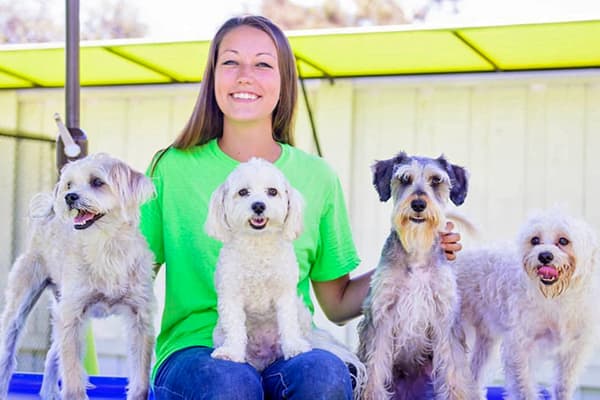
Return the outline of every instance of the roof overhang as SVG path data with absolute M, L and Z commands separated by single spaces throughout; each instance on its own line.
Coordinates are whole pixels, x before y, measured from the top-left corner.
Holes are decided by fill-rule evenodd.
M 416 28 L 410 25 L 401 26 L 286 32 L 298 61 L 299 69 L 303 78 L 327 78 L 512 71 L 587 68 L 600 68 L 600 20 L 586 20 L 548 23 L 451 28 Z M 159 42 L 143 40 L 113 40 L 98 42 L 80 42 L 80 86 L 91 86 L 184 83 L 201 81 L 209 46 L 209 40 Z M 47 87 L 63 87 L 65 79 L 65 54 L 64 43 L 53 44 L 11 45 L 0 46 L 0 89 Z

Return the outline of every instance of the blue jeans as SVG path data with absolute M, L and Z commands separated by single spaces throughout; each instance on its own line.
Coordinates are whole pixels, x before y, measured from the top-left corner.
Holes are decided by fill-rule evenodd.
M 206 347 L 191 347 L 176 352 L 167 358 L 158 369 L 154 381 L 154 400 L 178 400 L 205 399 L 242 400 L 285 399 L 308 400 L 349 400 L 353 397 L 350 373 L 346 365 L 336 356 L 324 350 L 316 349 L 298 355 L 288 360 L 278 359 L 261 373 L 247 363 L 240 363 L 217 359 L 213 359 L 210 355 L 213 349 Z

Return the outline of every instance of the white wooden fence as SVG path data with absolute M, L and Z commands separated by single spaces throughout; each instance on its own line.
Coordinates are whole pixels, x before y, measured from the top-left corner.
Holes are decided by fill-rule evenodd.
M 600 70 L 375 78 L 338 80 L 332 85 L 325 81 L 308 81 L 307 85 L 323 155 L 339 173 L 345 190 L 356 244 L 363 262 L 357 274 L 374 267 L 389 227 L 390 204 L 380 203 L 371 183 L 370 166 L 375 160 L 391 157 L 399 151 L 430 156 L 446 155 L 451 161 L 467 167 L 471 174 L 470 191 L 462 210 L 482 228 L 482 237 L 475 239 L 464 237 L 463 245 L 471 247 L 480 242 L 511 239 L 530 210 L 558 204 L 565 204 L 573 214 L 583 217 L 599 230 L 600 224 Z M 105 151 L 122 158 L 140 170 L 144 170 L 155 151 L 168 145 L 182 127 L 191 111 L 199 85 L 166 85 L 162 86 L 83 88 L 81 95 L 81 127 L 88 134 L 90 152 Z M 49 143 L 0 137 L 0 215 L 4 223 L 0 230 L 0 287 L 5 286 L 5 276 L 12 261 L 22 248 L 26 230 L 26 208 L 30 195 L 41 190 L 50 190 L 55 180 L 54 148 Z M 0 91 L 0 132 L 19 131 L 55 138 L 54 112 L 64 113 L 64 95 L 61 89 L 30 89 L 18 91 Z M 125 351 L 118 319 L 94 323 L 102 374 L 124 374 L 122 359 Z M 47 306 L 37 306 L 35 318 L 31 318 L 20 358 L 20 369 L 41 370 L 40 355 L 48 344 Z M 581 380 L 580 399 L 600 398 L 600 354 L 596 354 Z M 297 145 L 312 153 L 315 149 L 304 103 L 299 101 L 300 112 L 297 121 Z M 316 320 L 353 347 L 356 343 L 356 320 L 342 328 L 329 324 L 319 312 Z M 163 293 L 160 275 L 156 287 L 159 296 Z M 490 382 L 499 382 L 500 372 L 496 371 Z

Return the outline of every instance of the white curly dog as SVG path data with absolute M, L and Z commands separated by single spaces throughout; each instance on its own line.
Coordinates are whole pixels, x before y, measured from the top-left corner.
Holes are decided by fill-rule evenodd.
M 0 322 L 0 399 L 6 399 L 11 375 L 15 367 L 18 340 L 30 312 L 44 290 L 48 287 L 52 292 L 52 343 L 46 358 L 44 377 L 40 394 L 43 399 L 86 399 L 86 377 L 82 362 L 86 324 L 90 318 L 122 313 L 126 318 L 128 331 L 130 371 L 127 399 L 146 400 L 149 392 L 149 377 L 154 339 L 153 315 L 155 302 L 152 275 L 153 257 L 138 227 L 140 205 L 154 194 L 154 187 L 150 179 L 120 161 L 105 154 L 97 154 L 66 164 L 63 168 L 53 193 L 43 193 L 33 196 L 30 207 L 31 233 L 25 252 L 18 257 L 9 274 L 6 296 L 6 303 Z M 63 388 L 59 394 L 59 377 Z
M 211 198 L 205 229 L 209 235 L 223 242 L 215 273 L 215 282 L 218 299 L 218 322 L 213 335 L 215 349 L 212 357 L 239 362 L 248 362 L 260 371 L 280 357 L 287 359 L 316 347 L 330 351 L 357 368 L 357 380 L 359 385 L 364 376 L 364 368 L 356 356 L 324 331 L 311 328 L 311 315 L 297 293 L 299 270 L 292 241 L 299 236 L 303 227 L 303 200 L 299 192 L 290 185 L 281 171 L 269 162 L 258 158 L 253 158 L 234 169 L 223 184 L 216 189 Z
M 553 357 L 555 367 L 554 400 L 573 400 L 576 381 L 584 366 L 596 336 L 597 303 L 594 299 L 597 282 L 596 276 L 600 255 L 596 234 L 588 224 L 567 214 L 558 208 L 536 212 L 523 224 L 515 245 L 494 246 L 460 252 L 454 264 L 457 274 L 458 287 L 462 297 L 462 320 L 475 327 L 475 342 L 472 350 L 471 369 L 481 389 L 483 385 L 483 371 L 494 345 L 501 341 L 501 355 L 505 376 L 505 387 L 511 399 L 530 400 L 538 398 L 534 373 L 536 356 Z

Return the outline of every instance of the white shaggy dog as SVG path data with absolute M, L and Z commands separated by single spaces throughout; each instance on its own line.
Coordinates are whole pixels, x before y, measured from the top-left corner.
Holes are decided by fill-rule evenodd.
M 495 344 L 500 340 L 506 389 L 511 399 L 532 400 L 538 398 L 533 374 L 535 367 L 531 360 L 537 355 L 552 356 L 555 362 L 554 399 L 569 400 L 573 398 L 577 378 L 582 370 L 596 331 L 597 303 L 593 300 L 597 269 L 600 255 L 596 235 L 589 225 L 556 209 L 533 214 L 523 226 L 518 236 L 517 245 L 464 251 L 459 253 L 455 264 L 458 284 L 462 297 L 462 318 L 475 327 L 475 339 L 470 367 L 481 389 L 483 369 Z
M 205 227 L 208 234 L 223 242 L 215 274 L 219 319 L 213 335 L 215 349 L 211 355 L 216 358 L 249 363 L 260 371 L 280 357 L 288 358 L 317 347 L 330 351 L 357 369 L 357 384 L 361 385 L 365 370 L 355 356 L 323 331 L 311 328 L 311 315 L 297 293 L 299 270 L 292 241 L 300 235 L 303 225 L 303 201 L 300 193 L 289 184 L 282 172 L 269 162 L 258 158 L 254 158 L 238 166 L 212 195 Z
M 43 399 L 86 399 L 86 377 L 82 362 L 86 322 L 92 317 L 101 317 L 116 313 L 126 315 L 130 353 L 130 373 L 127 399 L 146 400 L 149 389 L 149 376 L 154 338 L 153 321 L 154 301 L 152 275 L 153 257 L 138 227 L 140 204 L 153 195 L 154 187 L 149 179 L 120 161 L 103 154 L 96 154 L 67 164 L 63 168 L 53 194 L 38 194 L 32 199 L 30 208 L 31 234 L 25 252 L 18 257 L 10 272 L 7 286 L 6 303 L 1 319 L 0 348 L 0 399 L 6 399 L 10 378 L 16 363 L 15 355 L 20 334 L 30 311 L 44 290 L 48 288 L 53 292 L 52 317 L 53 329 L 51 346 L 46 358 L 44 378 L 40 394 Z M 59 394 L 58 378 L 62 380 L 62 389 Z

